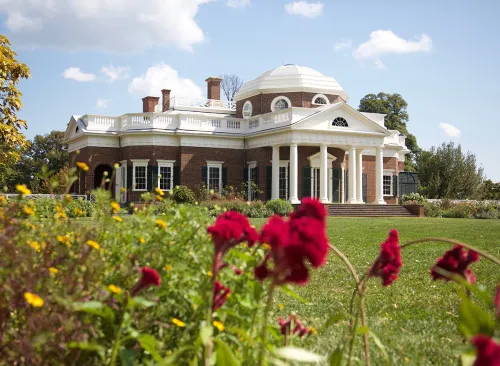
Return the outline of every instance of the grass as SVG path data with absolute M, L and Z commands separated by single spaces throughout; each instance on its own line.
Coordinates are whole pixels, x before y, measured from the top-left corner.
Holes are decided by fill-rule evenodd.
M 367 302 L 369 329 L 378 336 L 387 349 L 392 364 L 425 365 L 444 365 L 457 364 L 459 350 L 465 344 L 457 328 L 457 322 L 459 299 L 454 285 L 443 281 L 432 281 L 429 272 L 431 265 L 450 247 L 445 244 L 428 243 L 410 247 L 402 251 L 403 267 L 399 279 L 391 286 L 383 287 L 378 278 L 368 281 Z M 478 247 L 500 258 L 500 220 L 439 219 L 423 218 L 329 218 L 327 228 L 330 241 L 343 251 L 360 274 L 364 273 L 378 254 L 380 243 L 384 241 L 390 228 L 398 228 L 402 243 L 413 239 L 436 236 L 456 239 Z M 332 252 L 326 265 L 313 273 L 309 285 L 296 289 L 298 294 L 309 302 L 305 304 L 278 292 L 275 318 L 296 312 L 306 325 L 313 325 L 320 333 L 305 340 L 305 347 L 323 354 L 334 350 L 342 340 L 345 323 L 340 323 L 325 331 L 320 328 L 331 315 L 348 312 L 349 302 L 353 287 L 352 277 L 340 260 Z M 484 285 L 493 292 L 500 281 L 500 269 L 484 258 L 471 267 L 477 277 L 477 282 Z M 382 353 L 375 347 L 372 340 L 371 355 L 373 364 L 383 364 Z M 362 338 L 358 337 L 355 352 L 356 357 L 362 358 Z M 254 219 L 253 223 L 259 227 L 265 220 Z M 277 309 L 280 302 L 285 305 L 283 310 Z

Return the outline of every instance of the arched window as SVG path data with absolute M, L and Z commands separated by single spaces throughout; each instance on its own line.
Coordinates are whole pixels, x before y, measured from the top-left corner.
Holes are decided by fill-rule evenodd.
M 291 103 L 289 99 L 287 97 L 283 96 L 278 96 L 272 101 L 271 105 L 271 109 L 274 113 L 274 111 L 279 111 L 291 107 Z
M 316 94 L 312 99 L 312 103 L 318 105 L 325 105 L 329 104 L 329 100 L 328 99 L 325 95 L 321 94 Z
M 244 104 L 242 114 L 243 114 L 243 118 L 250 118 L 252 115 L 252 104 L 248 99 Z
M 348 127 L 348 123 L 347 122 L 344 118 L 340 117 L 338 117 L 334 119 L 332 123 L 332 126 L 341 127 Z

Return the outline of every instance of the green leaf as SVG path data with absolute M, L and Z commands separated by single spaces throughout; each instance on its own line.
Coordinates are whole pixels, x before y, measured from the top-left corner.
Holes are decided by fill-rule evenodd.
M 475 362 L 476 356 L 472 354 L 466 353 L 462 353 L 460 356 L 460 361 L 461 361 L 460 365 L 463 366 L 473 366 L 474 362 Z
M 370 331 L 369 333 L 370 337 L 374 340 L 374 342 L 381 352 L 384 358 L 386 366 L 387 365 L 391 364 L 390 363 L 389 355 L 388 355 L 384 345 L 382 343 L 378 337 L 374 333 Z
M 164 361 L 159 364 L 163 366 L 175 365 L 174 362 L 185 352 L 189 350 L 194 349 L 194 347 L 190 346 L 185 346 L 176 350 L 174 353 L 163 359 L 163 360 Z
M 241 364 L 237 359 L 228 345 L 223 341 L 219 338 L 214 339 L 216 358 L 216 366 L 236 366 Z
M 462 302 L 459 309 L 459 329 L 465 338 L 470 338 L 478 334 L 482 334 L 492 336 L 494 329 L 494 322 L 491 316 L 483 309 L 473 302 L 464 294 L 462 294 Z
M 142 348 L 151 354 L 151 355 L 155 361 L 160 361 L 163 359 L 162 358 L 159 354 L 157 348 L 158 350 L 157 342 L 154 336 L 148 334 L 144 334 L 137 337 L 137 339 L 141 345 Z
M 295 292 L 288 286 L 281 286 L 280 288 L 284 293 L 290 297 L 295 299 L 305 304 L 308 304 L 308 302 L 303 298 Z
M 115 315 L 113 309 L 106 305 L 98 301 L 90 301 L 86 302 L 77 302 L 73 304 L 75 311 L 79 311 L 98 316 L 112 323 L 114 322 Z
M 321 362 L 325 360 L 324 356 L 316 354 L 304 349 L 298 348 L 291 346 L 280 348 L 275 351 L 274 354 L 279 357 L 287 360 L 300 362 L 307 363 L 316 363 Z
M 119 353 L 120 358 L 122 362 L 122 366 L 134 366 L 135 362 L 135 359 L 138 353 L 131 349 L 121 349 Z
M 344 319 L 345 319 L 345 315 L 341 314 L 335 314 L 331 316 L 330 316 L 323 326 L 322 329 L 322 330 L 326 330 L 334 324 L 335 324 Z
M 362 327 L 358 327 L 356 331 L 358 334 L 362 335 L 368 332 L 369 332 L 369 328 L 366 326 L 360 326 Z
M 206 346 L 209 342 L 211 338 L 213 335 L 213 328 L 211 324 L 207 324 L 206 322 L 202 322 L 200 326 L 200 339 L 203 345 Z
M 136 306 L 142 308 L 148 308 L 155 305 L 156 303 L 146 299 L 143 297 L 131 297 L 129 301 L 129 304 L 134 307 Z
M 84 351 L 95 352 L 104 360 L 104 353 L 107 349 L 103 346 L 95 343 L 81 342 L 71 342 L 67 344 L 68 348 L 84 350 Z
M 328 359 L 328 365 L 331 366 L 341 366 L 343 358 L 343 348 L 339 346 L 338 346 L 333 353 L 331 353 Z

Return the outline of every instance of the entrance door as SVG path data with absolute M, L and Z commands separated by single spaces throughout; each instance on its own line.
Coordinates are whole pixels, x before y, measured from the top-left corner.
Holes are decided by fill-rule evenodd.
M 314 198 L 318 199 L 320 196 L 320 169 L 318 168 L 312 168 L 311 171 L 311 197 Z

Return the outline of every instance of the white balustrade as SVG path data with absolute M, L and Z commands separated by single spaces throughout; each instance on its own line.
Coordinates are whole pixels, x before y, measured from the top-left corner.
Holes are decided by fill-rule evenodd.
M 201 98 L 179 97 L 174 97 L 170 99 L 170 107 L 185 107 L 208 108 L 216 108 L 223 109 L 236 110 L 236 103 L 232 101 L 228 101 L 209 99 Z
M 227 122 L 227 128 L 230 129 L 240 129 L 240 124 L 242 123 L 238 120 L 232 120 L 228 119 Z

